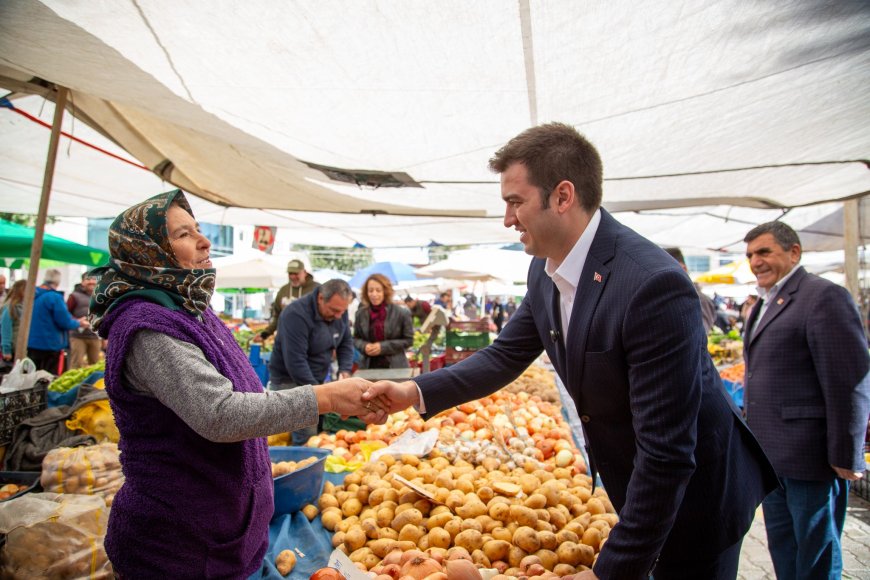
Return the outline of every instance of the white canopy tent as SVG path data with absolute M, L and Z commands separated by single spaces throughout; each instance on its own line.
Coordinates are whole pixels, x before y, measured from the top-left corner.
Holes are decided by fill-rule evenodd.
M 262 210 L 220 206 L 191 195 L 190 200 L 197 218 L 202 222 L 232 225 L 274 225 L 280 228 L 279 237 L 290 242 L 350 248 L 355 242 L 370 247 L 424 246 L 434 240 L 445 245 L 516 242 L 517 234 L 503 226 L 501 217 L 481 218 L 374 215 L 362 215 L 284 210 Z M 143 169 L 129 154 L 86 124 L 66 115 L 63 126 L 64 132 L 49 209 L 50 215 L 67 216 L 112 217 L 130 205 L 174 186 Z M 784 216 L 787 223 L 800 230 L 805 249 L 812 251 L 842 247 L 842 203 L 834 202 L 787 210 L 726 206 L 681 208 L 618 213 L 617 218 L 660 244 L 742 251 L 742 237 L 752 225 Z M 15 112 L 8 108 L 0 108 L 0 146 L 6 153 L 0 160 L 0 210 L 18 213 L 35 212 L 44 171 L 43 156 L 49 137 L 48 128 L 37 123 L 50 124 L 54 109 L 53 103 L 37 95 L 14 100 Z M 862 241 L 870 241 L 870 204 L 865 197 L 861 202 Z
M 209 9 L 191 0 L 139 0 L 135 3 L 14 0 L 0 4 L 0 87 L 52 96 L 54 84 L 70 88 L 70 108 L 168 181 L 209 201 L 232 207 L 357 214 L 501 216 L 497 179 L 486 170 L 486 159 L 511 136 L 533 124 L 557 119 L 579 127 L 598 146 L 605 161 L 605 204 L 613 211 L 727 204 L 754 207 L 791 207 L 861 196 L 870 190 L 870 174 L 866 166 L 870 109 L 866 95 L 870 57 L 868 3 L 767 2 L 613 2 L 599 6 L 570 2 L 353 2 L 275 2 L 261 0 Z
M 474 281 L 500 281 L 509 283 L 526 281 L 531 257 L 523 252 L 517 251 L 494 249 L 472 249 L 455 251 L 447 258 L 443 260 L 418 269 L 417 275 L 423 277 L 436 277 Z
M 212 261 L 216 271 L 216 284 L 217 289 L 232 288 L 278 288 L 288 283 L 288 278 L 286 269 L 288 258 L 284 256 L 276 256 L 261 253 L 248 255 L 236 255 L 218 258 Z

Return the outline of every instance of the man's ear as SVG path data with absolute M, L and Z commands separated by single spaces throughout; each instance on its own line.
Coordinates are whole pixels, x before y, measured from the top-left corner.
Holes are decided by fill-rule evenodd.
M 576 192 L 573 184 L 569 180 L 564 180 L 555 187 L 555 197 L 554 201 L 558 212 L 563 213 L 569 210 L 576 202 Z

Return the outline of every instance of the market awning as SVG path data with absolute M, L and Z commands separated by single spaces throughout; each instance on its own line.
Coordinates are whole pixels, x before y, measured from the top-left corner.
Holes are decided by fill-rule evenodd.
M 161 178 L 221 206 L 362 215 L 501 216 L 498 178 L 487 170 L 487 159 L 508 139 L 528 126 L 555 119 L 576 126 L 599 147 L 605 162 L 605 205 L 612 211 L 701 206 L 793 207 L 860 196 L 870 191 L 867 161 L 870 109 L 866 91 L 870 60 L 870 5 L 861 1 L 820 5 L 809 1 L 740 2 L 611 2 L 601 9 L 577 2 L 414 2 L 292 3 L 258 0 L 204 13 L 200 1 L 143 0 L 131 4 L 22 0 L 0 3 L 0 87 L 53 97 L 55 85 L 70 88 L 69 106 L 76 116 L 110 137 Z
M 79 264 L 94 267 L 106 264 L 109 258 L 108 253 L 99 249 L 75 243 L 46 233 L 43 241 L 42 258 L 66 263 Z M 34 234 L 34 229 L 0 219 L 0 258 L 26 259 L 30 258 Z
M 739 285 L 748 284 L 753 282 L 757 279 L 751 270 L 747 259 L 742 259 L 724 265 L 704 273 L 696 275 L 693 279 L 696 283 L 703 284 L 734 284 Z

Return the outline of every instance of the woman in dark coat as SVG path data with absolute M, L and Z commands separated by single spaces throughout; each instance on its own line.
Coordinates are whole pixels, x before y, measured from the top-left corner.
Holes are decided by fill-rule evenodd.
M 361 355 L 359 369 L 380 368 L 409 368 L 409 363 L 405 351 L 412 346 L 414 334 L 410 310 L 392 302 L 394 292 L 389 279 L 380 274 L 373 274 L 368 277 L 363 285 L 360 298 L 362 303 L 356 314 L 353 334 L 355 347 Z

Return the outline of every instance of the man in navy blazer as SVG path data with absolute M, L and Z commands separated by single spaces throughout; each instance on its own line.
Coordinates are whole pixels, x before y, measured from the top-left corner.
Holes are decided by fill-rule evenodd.
M 801 248 L 799 237 L 793 229 L 782 222 L 769 222 L 752 229 L 745 238 L 750 266 L 757 278 L 759 301 L 753 308 L 746 323 L 744 346 L 746 369 L 744 392 L 747 421 L 773 463 L 782 486 L 764 500 L 763 507 L 769 547 L 777 578 L 841 578 L 842 563 L 840 542 L 848 499 L 848 481 L 862 477 L 866 467 L 863 446 L 870 410 L 870 357 L 858 307 L 846 289 L 800 268 Z
M 593 475 L 598 472 L 619 517 L 593 567 L 575 578 L 645 579 L 654 568 L 655 580 L 674 578 L 735 578 L 741 542 L 763 497 L 775 486 L 775 474 L 724 388 L 708 354 L 697 294 L 688 276 L 669 255 L 601 210 L 602 166 L 596 149 L 571 126 L 554 123 L 527 129 L 504 146 L 490 162 L 490 168 L 501 174 L 502 196 L 506 204 L 505 226 L 517 229 L 526 252 L 535 256 L 528 274 L 528 294 L 492 345 L 458 364 L 403 383 L 377 382 L 363 398 L 376 398 L 392 412 L 414 405 L 428 415 L 491 393 L 513 380 L 545 350 L 574 401 L 582 422 Z

